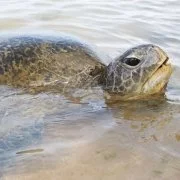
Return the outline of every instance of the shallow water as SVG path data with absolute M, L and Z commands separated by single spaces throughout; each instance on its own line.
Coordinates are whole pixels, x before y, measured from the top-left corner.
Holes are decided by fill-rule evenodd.
M 180 175 L 180 86 L 180 53 L 179 49 L 180 39 L 180 2 L 176 0 L 161 0 L 157 1 L 151 0 L 135 0 L 131 1 L 121 0 L 80 0 L 76 1 L 70 0 L 33 0 L 29 1 L 13 0 L 5 1 L 1 2 L 0 15 L 0 33 L 7 33 L 31 32 L 35 30 L 40 32 L 61 33 L 68 33 L 79 37 L 97 46 L 101 50 L 114 57 L 135 45 L 146 43 L 157 44 L 167 51 L 170 56 L 175 67 L 175 71 L 168 85 L 165 99 L 146 101 L 107 103 L 103 97 L 103 93 L 100 89 L 96 89 L 77 93 L 77 97 L 71 98 L 59 94 L 43 93 L 35 95 L 27 94 L 19 90 L 4 86 L 0 86 L 0 179 L 74 179 L 95 179 L 99 180 L 114 179 L 179 179 Z

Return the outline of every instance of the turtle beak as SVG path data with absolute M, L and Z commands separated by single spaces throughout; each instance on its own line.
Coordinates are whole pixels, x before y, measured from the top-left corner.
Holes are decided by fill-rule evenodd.
M 142 92 L 146 94 L 151 94 L 164 93 L 164 91 L 167 85 L 169 79 L 172 73 L 172 66 L 170 62 L 169 57 L 167 55 L 161 48 L 157 47 L 156 48 L 156 49 L 159 55 L 159 60 L 157 68 L 154 71 L 148 79 L 144 84 L 142 88 Z
M 168 64 L 169 63 L 170 64 L 169 58 L 167 54 L 159 47 L 155 46 L 155 49 L 159 56 L 159 60 L 158 65 L 159 65 L 158 69 L 160 67 L 164 64 Z

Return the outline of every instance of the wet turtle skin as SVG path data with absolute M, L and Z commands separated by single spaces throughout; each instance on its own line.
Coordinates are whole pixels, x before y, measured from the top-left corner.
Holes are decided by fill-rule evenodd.
M 108 60 L 110 62 L 107 67 L 103 62 L 107 61 L 106 59 L 91 46 L 84 42 L 71 37 L 55 36 L 29 36 L 14 36 L 0 41 L 0 84 L 7 84 L 16 87 L 22 87 L 37 92 L 47 90 L 57 90 L 63 92 L 73 91 L 76 89 L 84 89 L 96 86 L 101 86 L 103 90 L 109 94 L 118 95 L 122 99 L 134 99 L 159 93 L 163 93 L 172 72 L 172 68 L 169 62 L 169 59 L 166 53 L 159 47 L 151 44 L 141 45 L 130 49 L 113 60 L 109 58 Z

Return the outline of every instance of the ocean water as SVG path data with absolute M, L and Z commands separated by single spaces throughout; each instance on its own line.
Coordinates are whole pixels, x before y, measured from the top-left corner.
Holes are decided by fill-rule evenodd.
M 33 31 L 43 33 L 63 33 L 75 36 L 97 46 L 99 50 L 113 58 L 122 53 L 129 48 L 139 44 L 150 43 L 156 44 L 163 48 L 168 54 L 174 67 L 174 72 L 167 87 L 166 98 L 156 100 L 146 101 L 119 102 L 110 104 L 106 102 L 100 89 L 82 94 L 76 98 L 66 97 L 60 94 L 47 92 L 34 95 L 25 93 L 21 90 L 6 86 L 0 86 L 0 179 L 6 180 L 49 179 L 77 180 L 81 179 L 92 180 L 110 180 L 123 179 L 142 180 L 147 179 L 180 180 L 180 174 L 180 63 L 179 59 L 180 55 L 180 0 L 133 0 L 129 1 L 125 0 L 38 0 L 25 1 L 19 0 L 2 0 L 0 11 L 0 37 L 9 33 L 29 33 Z M 104 63 L 109 64 L 105 59 Z

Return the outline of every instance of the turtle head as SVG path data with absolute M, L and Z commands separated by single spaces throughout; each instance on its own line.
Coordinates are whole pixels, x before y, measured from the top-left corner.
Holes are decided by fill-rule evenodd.
M 136 99 L 143 96 L 148 96 L 154 94 L 161 94 L 163 93 L 172 72 L 172 68 L 167 55 L 162 49 L 157 46 L 150 44 L 145 45 L 141 45 L 128 50 L 122 55 L 116 58 L 114 62 L 112 62 L 107 66 L 105 90 L 110 94 L 120 95 L 120 97 L 127 99 Z

